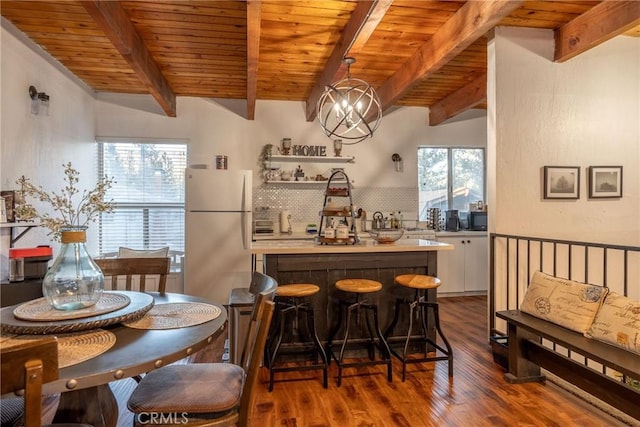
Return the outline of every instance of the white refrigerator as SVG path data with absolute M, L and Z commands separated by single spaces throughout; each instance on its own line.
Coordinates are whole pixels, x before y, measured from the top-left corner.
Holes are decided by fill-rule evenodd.
M 252 271 L 252 260 L 250 251 L 252 234 L 252 171 L 238 170 L 199 169 L 187 168 L 186 173 L 185 204 L 185 267 L 184 288 L 186 294 L 203 297 L 220 304 L 228 304 L 231 289 L 250 286 Z

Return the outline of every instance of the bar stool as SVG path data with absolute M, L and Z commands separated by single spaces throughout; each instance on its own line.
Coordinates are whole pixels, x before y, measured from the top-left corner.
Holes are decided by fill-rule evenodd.
M 402 363 L 402 381 L 405 381 L 407 363 L 413 363 L 446 360 L 448 361 L 448 376 L 453 377 L 453 354 L 451 346 L 441 330 L 439 319 L 438 303 L 427 301 L 427 290 L 438 288 L 441 284 L 441 280 L 433 276 L 410 274 L 395 276 L 395 284 L 416 290 L 412 301 L 401 298 L 397 298 L 393 320 L 385 332 L 385 337 L 388 341 L 398 321 L 401 307 L 405 305 L 409 305 L 409 323 L 402 354 L 398 353 L 391 345 L 391 351 Z M 428 309 L 433 311 L 435 329 L 441 338 L 446 348 L 442 347 L 429 337 L 427 326 Z M 409 358 L 408 353 L 409 343 L 419 341 L 424 344 L 424 358 Z M 422 328 L 422 335 L 412 335 L 414 317 L 420 319 Z M 439 350 L 443 355 L 428 356 L 428 351 L 433 348 Z
M 275 311 L 275 317 L 265 349 L 265 362 L 269 372 L 269 391 L 273 391 L 274 377 L 276 372 L 315 370 L 323 369 L 323 387 L 328 388 L 328 358 L 318 337 L 315 324 L 313 307 L 308 301 L 302 300 L 319 292 L 320 288 L 313 284 L 290 284 L 278 286 L 275 299 L 276 306 Z M 300 354 L 309 353 L 313 359 L 313 363 L 293 366 L 276 366 L 276 359 L 281 354 L 281 347 L 287 326 L 298 337 L 298 341 L 285 344 L 289 348 L 297 345 L 298 349 L 286 348 L 286 354 Z M 300 313 L 304 313 L 307 323 L 307 329 L 310 339 L 302 341 L 298 325 Z M 287 315 L 291 315 L 292 323 L 287 322 Z M 321 362 L 317 363 L 319 354 Z
M 392 362 L 390 349 L 379 327 L 377 304 L 368 302 L 365 298 L 361 299 L 363 295 L 381 290 L 382 284 L 376 281 L 365 279 L 343 279 L 334 283 L 337 289 L 347 293 L 347 299 L 340 299 L 338 320 L 328 338 L 327 346 L 329 357 L 335 359 L 338 369 L 337 387 L 341 386 L 342 372 L 343 368 L 367 366 L 382 364 L 387 365 L 387 373 L 388 381 L 392 382 Z M 365 361 L 344 362 L 344 354 L 349 345 L 366 345 L 368 352 L 369 360 Z M 361 314 L 364 309 L 364 314 L 368 338 L 350 339 L 351 332 L 352 314 L 355 312 L 356 322 L 360 324 Z M 345 334 L 342 339 L 339 354 L 335 354 L 333 350 L 333 339 L 342 328 Z M 376 343 L 370 320 L 369 312 L 373 314 L 375 333 L 378 339 Z M 376 346 L 381 354 L 381 358 L 376 361 L 375 352 Z M 355 301 L 349 301 L 349 295 L 355 295 Z M 343 324 L 343 312 L 346 312 L 346 320 Z

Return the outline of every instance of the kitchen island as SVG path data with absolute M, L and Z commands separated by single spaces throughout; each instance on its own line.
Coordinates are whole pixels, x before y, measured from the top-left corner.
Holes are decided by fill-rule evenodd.
M 437 276 L 437 252 L 443 250 L 453 250 L 454 246 L 429 240 L 409 239 L 401 239 L 391 244 L 381 244 L 369 239 L 364 239 L 355 245 L 321 245 L 310 240 L 288 241 L 261 241 L 253 242 L 251 251 L 254 256 L 263 258 L 265 273 L 272 277 L 281 285 L 296 283 L 312 283 L 320 286 L 320 291 L 313 299 L 315 309 L 318 334 L 322 340 L 326 340 L 328 330 L 337 314 L 336 299 L 344 296 L 334 287 L 335 281 L 346 278 L 362 278 L 376 280 L 382 283 L 383 289 L 379 292 L 370 295 L 369 299 L 377 302 L 379 306 L 380 325 L 383 331 L 392 320 L 395 301 L 399 297 L 412 298 L 412 291 L 394 284 L 394 276 L 401 274 L 421 274 Z M 428 300 L 436 301 L 437 294 L 435 289 L 428 292 Z M 403 312 L 399 324 L 406 324 L 407 318 Z

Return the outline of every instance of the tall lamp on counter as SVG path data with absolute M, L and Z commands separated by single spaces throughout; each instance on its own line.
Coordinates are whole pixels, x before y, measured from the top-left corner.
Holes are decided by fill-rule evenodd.
M 355 62 L 355 58 L 345 57 L 342 62 L 347 65 L 347 74 L 346 78 L 326 86 L 325 91 L 319 99 L 317 106 L 317 117 L 323 130 L 328 137 L 343 139 L 342 144 L 347 145 L 356 144 L 373 135 L 380 123 L 382 115 L 382 110 L 380 100 L 373 87 L 365 81 L 350 77 L 350 66 Z M 371 123 L 366 122 L 368 117 Z

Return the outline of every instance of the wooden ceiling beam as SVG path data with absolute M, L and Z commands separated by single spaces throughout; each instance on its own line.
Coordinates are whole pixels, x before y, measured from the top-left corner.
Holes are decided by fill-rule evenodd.
M 136 73 L 137 76 L 168 116 L 176 118 L 176 96 L 161 71 L 158 65 L 153 59 L 145 44 L 126 13 L 119 3 L 115 1 L 106 1 L 92 0 L 81 2 L 84 8 L 94 20 L 97 26 L 102 29 L 123 57 Z
M 417 53 L 404 63 L 395 74 L 390 77 L 377 91 L 384 112 L 391 107 L 414 87 L 444 66 L 475 41 L 484 35 L 501 20 L 525 2 L 521 0 L 488 0 L 484 1 L 469 1 L 463 6 L 419 49 Z M 368 121 L 375 117 L 367 117 Z
M 255 110 L 257 94 L 259 54 L 261 23 L 261 0 L 248 0 L 247 5 L 247 120 L 254 120 L 255 116 Z
M 306 102 L 306 121 L 313 121 L 316 117 L 316 110 L 317 102 L 324 92 L 326 86 L 337 80 L 343 78 L 346 73 L 346 68 L 343 64 L 343 58 L 347 56 L 356 56 L 361 50 L 392 4 L 394 0 L 376 0 L 371 2 L 365 1 L 359 1 L 344 29 L 341 36 L 310 94 Z
M 636 0 L 628 1 L 606 0 L 590 9 L 586 12 L 560 27 L 555 32 L 555 50 L 554 61 L 559 62 L 564 62 L 610 39 L 631 29 L 640 24 L 640 3 Z
M 486 90 L 487 84 L 487 74 L 483 73 L 468 84 L 452 93 L 431 106 L 429 114 L 429 126 L 435 126 L 485 101 L 487 96 Z

